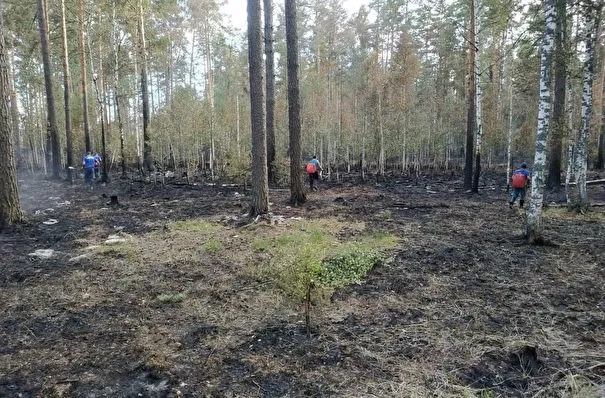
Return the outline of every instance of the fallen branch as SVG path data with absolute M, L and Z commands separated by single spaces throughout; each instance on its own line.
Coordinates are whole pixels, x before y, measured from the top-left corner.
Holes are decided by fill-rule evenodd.
M 569 204 L 561 204 L 554 203 L 550 204 L 545 204 L 544 207 L 553 208 L 564 208 L 569 207 Z M 605 203 L 591 203 L 593 204 L 589 204 L 589 207 L 605 207 Z
M 600 179 L 598 180 L 594 180 L 586 181 L 586 185 L 596 185 L 605 184 L 605 179 Z M 569 184 L 570 186 L 574 186 L 578 183 L 574 182 L 570 182 Z M 561 186 L 565 186 L 565 183 L 561 183 Z
M 391 206 L 395 207 L 399 207 L 407 209 L 413 209 L 434 208 L 448 208 L 451 207 L 447 204 L 442 203 L 438 204 L 417 204 L 419 205 L 400 203 L 395 203 Z

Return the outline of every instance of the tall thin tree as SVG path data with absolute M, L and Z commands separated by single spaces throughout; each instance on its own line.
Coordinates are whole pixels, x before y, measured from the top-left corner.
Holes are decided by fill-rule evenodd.
M 470 12 L 468 36 L 468 71 L 467 104 L 466 142 L 464 177 L 464 190 L 472 190 L 473 174 L 474 147 L 476 115 L 475 76 L 475 56 L 476 50 L 475 41 L 475 0 L 469 0 L 469 12 Z
M 92 151 L 92 146 L 89 121 L 88 91 L 87 68 L 84 40 L 84 0 L 77 0 L 78 30 L 78 49 L 80 66 L 82 101 L 82 112 L 84 135 L 85 145 L 85 149 L 87 152 Z
M 602 93 L 601 108 L 601 120 L 600 133 L 598 141 L 597 161 L 595 167 L 600 170 L 605 169 L 605 62 L 602 63 L 601 80 Z
M 120 145 L 121 177 L 126 179 L 126 163 L 125 140 L 122 115 L 120 97 L 119 55 L 121 46 L 116 12 L 117 0 L 114 0 L 112 4 L 112 13 L 113 37 L 114 45 L 113 43 L 114 61 L 114 85 L 113 90 L 115 105 L 115 110 L 118 127 Z
M 567 69 L 568 56 L 566 52 L 565 42 L 567 34 L 567 0 L 555 0 L 555 4 L 557 15 L 555 34 L 555 48 L 553 57 L 554 61 L 554 86 L 553 125 L 550 134 L 548 149 L 548 173 L 546 183 L 547 188 L 553 190 L 559 190 L 561 185 L 562 153 L 562 148 L 563 138 L 566 134 L 565 108 L 566 91 Z
M 275 123 L 274 119 L 275 99 L 275 75 L 274 60 L 273 37 L 273 7 L 272 0 L 264 0 L 264 26 L 266 85 L 266 124 L 267 146 L 267 153 L 268 175 L 269 180 L 272 184 L 276 184 L 276 170 L 275 159 L 276 155 L 275 144 Z
M 142 105 L 143 123 L 143 168 L 148 172 L 153 171 L 154 167 L 152 154 L 151 141 L 149 129 L 149 97 L 147 75 L 147 56 L 144 25 L 144 15 L 142 1 L 138 0 L 138 29 L 140 69 L 140 81 Z
M 260 0 L 248 0 L 248 53 L 250 92 L 252 143 L 252 193 L 250 211 L 252 217 L 268 212 L 268 186 L 265 119 L 263 83 L 263 75 L 261 21 L 261 13 Z
M 483 133 L 483 125 L 482 102 L 481 75 L 479 68 L 479 57 L 478 46 L 476 45 L 477 50 L 476 55 L 476 64 L 475 68 L 476 72 L 476 90 L 475 94 L 476 100 L 476 136 L 475 159 L 475 166 L 473 179 L 472 192 L 477 194 L 479 191 L 479 182 L 481 171 L 481 157 Z
M 18 193 L 15 162 L 13 152 L 9 111 L 8 103 L 9 99 L 9 85 L 6 52 L 4 37 L 3 5 L 3 1 L 0 1 L 0 230 L 9 225 L 17 223 L 22 220 L 22 215 Z
M 68 180 L 72 182 L 73 174 L 74 161 L 73 144 L 72 124 L 71 115 L 71 77 L 69 63 L 66 21 L 65 10 L 65 1 L 61 0 L 61 28 L 62 32 L 63 68 L 64 101 L 65 123 L 67 155 L 67 172 Z
M 304 190 L 302 179 L 302 167 L 301 126 L 300 113 L 298 67 L 298 44 L 297 23 L 296 0 L 285 0 L 285 13 L 287 56 L 288 92 L 289 143 L 290 167 L 290 202 L 294 205 L 300 205 L 306 201 L 306 196 Z
M 7 51 L 7 55 L 5 57 L 7 61 L 10 96 L 9 94 L 10 102 L 10 109 L 14 138 L 13 145 L 16 165 L 18 167 L 23 164 L 24 160 L 23 151 L 23 135 L 20 128 L 20 113 L 18 107 L 17 93 L 15 79 L 14 69 L 13 65 L 15 64 L 14 56 L 14 52 Z
M 47 26 L 47 16 L 46 16 L 44 0 L 37 0 L 37 12 L 42 54 L 47 106 L 47 119 L 52 155 L 52 174 L 54 178 L 60 178 L 61 162 L 61 154 L 56 115 L 54 91 L 52 81 L 52 75 L 49 44 Z
M 572 201 L 572 207 L 581 212 L 586 211 L 589 205 L 588 201 L 586 185 L 588 161 L 588 139 L 592 110 L 593 85 L 594 71 L 596 63 L 596 47 L 603 4 L 603 0 L 591 1 L 588 0 L 583 3 L 585 16 L 585 53 L 581 117 L 581 126 L 576 147 L 575 167 L 576 187 L 575 196 Z
M 526 236 L 529 242 L 534 243 L 541 243 L 543 239 L 542 209 L 544 192 L 546 157 L 547 153 L 546 148 L 550 118 L 551 80 L 551 72 L 552 56 L 554 45 L 554 39 L 556 20 L 555 0 L 546 0 L 546 27 L 541 51 L 539 105 L 537 131 L 535 146 L 535 155 L 532 173 L 531 190 L 531 200 L 527 216 L 526 229 Z

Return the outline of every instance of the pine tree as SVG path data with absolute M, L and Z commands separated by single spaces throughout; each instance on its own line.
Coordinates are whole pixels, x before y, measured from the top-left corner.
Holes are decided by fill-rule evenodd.
M 287 43 L 288 97 L 289 136 L 290 172 L 290 202 L 294 205 L 300 205 L 306 201 L 306 197 L 301 179 L 301 163 L 302 159 L 301 138 L 301 130 L 299 94 L 298 63 L 298 44 L 297 25 L 296 0 L 285 0 L 286 39 Z
M 9 225 L 20 222 L 22 218 L 17 186 L 16 171 L 13 153 L 11 128 L 8 103 L 9 97 L 9 86 L 5 44 L 4 37 L 4 29 L 3 16 L 0 15 L 0 230 Z M 3 11 L 0 7 L 0 14 Z
M 265 119 L 263 80 L 262 46 L 260 0 L 248 0 L 248 47 L 250 94 L 252 137 L 252 189 L 250 215 L 252 217 L 268 212 L 268 186 Z

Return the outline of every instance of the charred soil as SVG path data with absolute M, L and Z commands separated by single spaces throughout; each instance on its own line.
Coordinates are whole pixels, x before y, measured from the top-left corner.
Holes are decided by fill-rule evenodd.
M 0 234 L 0 342 L 0 396 L 5 397 L 479 397 L 605 397 L 605 215 L 601 207 L 581 216 L 561 208 L 546 208 L 544 215 L 545 234 L 551 245 L 533 246 L 523 240 L 524 211 L 508 207 L 506 193 L 496 179 L 489 180 L 478 195 L 463 193 L 460 180 L 446 175 L 412 179 L 394 176 L 381 180 L 322 183 L 303 207 L 289 207 L 287 190 L 270 190 L 272 216 L 243 224 L 248 207 L 248 195 L 241 187 L 219 184 L 154 183 L 130 179 L 91 189 L 22 176 L 20 191 L 28 222 Z M 348 241 L 365 232 L 387 233 L 398 238 L 397 248 L 388 252 L 391 260 L 373 268 L 362 282 L 332 291 L 311 305 L 311 331 L 305 327 L 303 303 L 288 297 L 260 271 L 271 255 L 253 241 L 255 235 L 268 233 L 278 236 L 299 220 L 339 220 L 338 240 Z M 592 186 L 588 189 L 595 202 L 605 198 L 603 186 Z

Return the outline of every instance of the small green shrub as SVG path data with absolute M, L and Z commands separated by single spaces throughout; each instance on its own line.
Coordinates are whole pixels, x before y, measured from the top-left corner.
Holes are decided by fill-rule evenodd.
M 322 220 L 304 220 L 290 225 L 288 230 L 278 235 L 269 237 L 259 237 L 251 242 L 250 247 L 256 251 L 266 253 L 267 261 L 262 267 L 253 269 L 255 276 L 269 279 L 289 297 L 296 300 L 303 299 L 306 295 L 312 280 L 319 289 L 331 289 L 362 281 L 370 269 L 383 260 L 385 250 L 396 246 L 398 242 L 397 237 L 383 233 L 375 234 L 362 234 L 357 240 L 344 242 L 339 239 L 339 233 L 344 229 L 354 228 L 363 231 L 364 224 L 350 224 L 330 219 Z
M 324 287 L 330 287 L 335 288 L 344 286 L 355 283 L 360 283 L 366 275 L 368 271 L 381 262 L 382 258 L 377 252 L 371 251 L 363 251 L 355 248 L 353 251 L 348 252 L 332 257 L 325 259 L 321 264 L 317 277 L 319 284 Z

